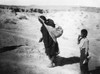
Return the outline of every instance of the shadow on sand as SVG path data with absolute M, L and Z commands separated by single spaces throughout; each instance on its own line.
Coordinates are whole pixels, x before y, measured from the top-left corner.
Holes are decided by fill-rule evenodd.
M 96 67 L 96 69 L 89 72 L 92 74 L 100 74 L 100 66 L 98 67 Z
M 22 65 L 21 66 L 18 64 L 19 61 L 18 62 L 16 61 L 16 62 L 8 62 L 4 60 L 3 62 L 2 61 L 0 62 L 0 74 L 39 74 L 37 72 L 35 73 L 35 71 L 33 72 L 33 69 L 31 70 L 30 66 L 29 68 L 27 66 Z M 73 57 L 69 57 L 69 58 L 64 58 L 65 57 L 57 56 L 57 58 L 54 61 L 56 65 L 56 66 L 63 66 L 63 65 L 67 65 L 67 64 L 74 64 L 74 63 L 79 63 L 80 59 L 79 57 L 74 57 L 74 56 Z M 15 50 L 16 48 L 23 46 L 23 45 L 18 45 L 18 46 L 6 46 L 6 47 L 0 48 L 0 53 L 7 52 L 7 51 L 12 51 L 12 50 Z M 17 57 L 15 57 L 17 59 L 17 58 L 20 58 L 17 56 Z M 1 57 L 0 59 L 2 59 Z M 13 55 L 14 56 L 14 55 Z M 28 73 L 29 72 L 29 73 Z M 31 73 L 30 73 L 31 72 Z
M 58 57 L 54 60 L 55 65 L 58 66 L 62 66 L 68 64 L 70 64 L 79 63 L 80 59 L 80 57 L 73 57 L 65 58 L 60 56 L 56 56 Z
M 5 51 L 10 51 L 22 46 L 23 45 L 20 45 L 16 46 L 8 46 L 1 48 L 0 49 L 0 53 L 7 52 Z

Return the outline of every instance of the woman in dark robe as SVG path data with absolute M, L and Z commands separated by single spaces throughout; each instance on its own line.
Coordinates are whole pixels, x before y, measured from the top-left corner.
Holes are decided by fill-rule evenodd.
M 56 35 L 58 36 L 58 34 L 57 34 L 59 32 L 56 32 L 58 30 L 55 30 L 55 25 L 53 21 L 54 20 L 48 19 L 47 20 L 44 16 L 40 16 L 39 19 L 40 22 L 42 23 L 41 32 L 43 36 L 40 40 L 39 42 L 43 41 L 44 43 L 45 48 L 45 52 L 48 56 L 51 61 L 51 66 L 55 66 L 55 65 L 54 61 L 56 57 L 59 53 L 59 49 L 57 40 L 56 39 Z M 54 33 L 56 33 L 55 35 Z M 48 28 L 48 26 L 49 26 L 49 27 Z M 52 31 L 53 31 L 53 32 L 52 33 Z

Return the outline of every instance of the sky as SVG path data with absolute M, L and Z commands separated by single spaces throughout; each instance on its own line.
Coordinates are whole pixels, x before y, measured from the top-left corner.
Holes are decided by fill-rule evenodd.
M 64 5 L 69 6 L 67 5 L 73 6 L 71 5 L 76 6 L 83 6 L 96 7 L 100 7 L 100 0 L 0 0 L 0 4 L 11 5 L 27 5 L 25 6 L 30 5 L 41 5 L 39 6 L 43 5 L 41 6 L 48 5 L 50 6 L 51 5 L 64 6 Z

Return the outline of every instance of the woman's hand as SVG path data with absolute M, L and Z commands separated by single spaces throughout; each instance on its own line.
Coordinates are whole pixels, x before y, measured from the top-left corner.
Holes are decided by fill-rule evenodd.
M 41 38 L 40 38 L 39 42 L 42 42 L 43 41 L 43 37 Z

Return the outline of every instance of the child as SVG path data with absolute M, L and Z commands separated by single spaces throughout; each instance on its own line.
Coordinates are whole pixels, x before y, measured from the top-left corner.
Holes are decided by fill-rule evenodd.
M 80 64 L 81 74 L 89 74 L 88 69 L 89 54 L 88 52 L 89 50 L 89 40 L 87 38 L 88 33 L 86 29 L 82 29 L 81 31 L 81 35 L 78 36 L 78 42 L 80 50 Z

